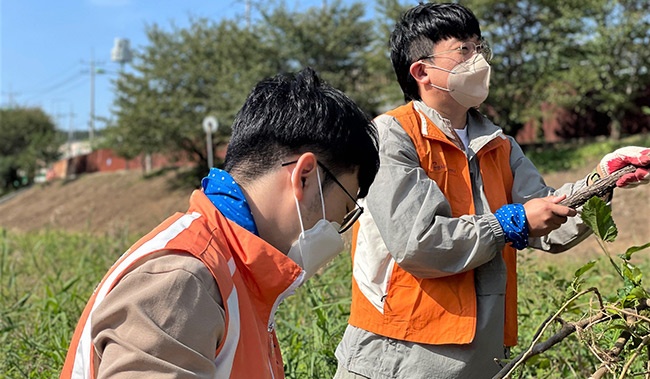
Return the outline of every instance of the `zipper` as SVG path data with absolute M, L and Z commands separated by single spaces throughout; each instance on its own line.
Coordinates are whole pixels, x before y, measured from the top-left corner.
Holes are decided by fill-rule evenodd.
M 303 269 L 300 274 L 292 284 L 283 292 L 277 297 L 272 308 L 269 316 L 269 320 L 267 324 L 267 329 L 269 341 L 270 354 L 269 361 L 269 367 L 271 371 L 272 378 L 275 378 L 273 369 L 276 365 L 276 356 L 275 352 L 276 348 L 274 344 L 274 334 L 273 336 L 275 325 L 274 318 L 278 308 L 280 304 L 284 299 L 293 294 L 298 287 L 304 282 L 306 272 Z

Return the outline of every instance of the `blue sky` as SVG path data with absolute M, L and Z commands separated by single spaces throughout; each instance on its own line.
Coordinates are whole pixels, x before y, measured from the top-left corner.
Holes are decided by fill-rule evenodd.
M 214 20 L 227 19 L 243 19 L 245 12 L 245 0 L 62 0 L 55 1 L 41 0 L 0 0 L 0 82 L 1 86 L 0 108 L 12 105 L 41 107 L 52 116 L 62 130 L 68 130 L 71 124 L 74 130 L 88 129 L 91 105 L 90 64 L 93 56 L 98 68 L 104 69 L 107 73 L 95 75 L 95 116 L 100 117 L 109 117 L 113 99 L 111 79 L 116 77 L 121 66 L 112 60 L 110 54 L 115 38 L 129 38 L 132 49 L 148 45 L 145 33 L 145 25 L 158 24 L 169 31 L 172 20 L 176 26 L 186 26 L 190 17 L 206 17 Z M 285 0 L 289 9 L 302 9 L 312 6 L 321 6 L 324 0 Z M 68 117 L 72 109 L 74 117 Z M 96 122 L 96 127 L 100 128 L 102 124 Z

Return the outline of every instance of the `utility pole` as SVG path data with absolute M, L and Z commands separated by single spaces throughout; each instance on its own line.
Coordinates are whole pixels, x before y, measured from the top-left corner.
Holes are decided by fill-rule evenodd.
M 248 29 L 250 32 L 251 26 L 251 0 L 245 0 L 245 15 L 247 31 Z
M 72 144 L 73 136 L 73 126 L 74 122 L 73 122 L 75 114 L 74 115 L 73 109 L 73 105 L 71 101 L 70 106 L 69 117 L 68 138 L 68 158 L 71 158 L 73 154 Z
M 89 142 L 92 151 L 93 144 L 95 127 L 94 123 L 95 119 L 95 72 L 94 49 L 91 49 L 90 72 L 90 108 L 89 131 Z
M 15 95 L 19 95 L 19 93 L 18 92 L 14 92 L 13 93 L 11 84 L 8 85 L 9 88 L 7 92 L 2 92 L 2 94 L 7 96 L 8 108 L 10 109 L 14 108 L 15 104 Z

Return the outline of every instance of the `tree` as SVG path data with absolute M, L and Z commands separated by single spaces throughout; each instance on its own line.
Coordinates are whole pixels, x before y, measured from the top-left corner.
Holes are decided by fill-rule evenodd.
M 263 20 L 260 27 L 264 32 L 260 34 L 263 42 L 279 52 L 281 58 L 290 70 L 296 70 L 309 66 L 315 69 L 323 79 L 333 86 L 345 92 L 367 112 L 372 115 L 376 115 L 381 105 L 386 102 L 384 94 L 387 81 L 385 67 L 389 67 L 389 61 L 380 61 L 385 58 L 387 49 L 384 44 L 379 52 L 376 48 L 375 22 L 364 19 L 365 5 L 359 1 L 345 6 L 340 0 L 336 0 L 322 7 L 311 7 L 304 12 L 290 11 L 283 3 L 271 10 L 262 10 Z
M 473 10 L 481 22 L 483 32 L 493 47 L 495 55 L 492 65 L 491 93 L 486 103 L 497 122 L 509 133 L 514 135 L 528 120 L 546 117 L 540 109 L 542 104 L 558 105 L 583 116 L 594 111 L 610 117 L 612 134 L 616 138 L 622 120 L 629 111 L 641 112 L 634 107 L 634 101 L 647 89 L 650 82 L 647 63 L 650 53 L 647 48 L 650 38 L 650 17 L 645 9 L 646 0 L 589 0 L 579 1 L 527 0 L 507 2 L 495 0 L 470 0 L 463 3 Z
M 373 18 L 374 28 L 374 37 L 370 48 L 371 54 L 369 54 L 367 71 L 377 85 L 381 87 L 378 91 L 380 102 L 378 105 L 380 106 L 379 113 L 386 111 L 404 103 L 404 97 L 396 78 L 390 58 L 390 53 L 389 40 L 396 23 L 406 11 L 412 7 L 412 4 L 404 4 L 397 0 L 377 0 L 375 7 L 375 14 Z
M 0 192 L 6 192 L 23 185 L 32 184 L 38 168 L 43 167 L 48 163 L 55 161 L 59 156 L 58 148 L 63 141 L 63 135 L 57 132 L 54 124 L 50 117 L 40 108 L 12 108 L 8 109 L 0 109 Z M 23 177 L 27 179 L 25 184 L 23 181 Z
M 146 29 L 150 44 L 141 51 L 136 52 L 132 73 L 123 73 L 115 83 L 117 93 L 114 112 L 117 117 L 115 124 L 107 127 L 107 135 L 110 143 L 124 156 L 131 157 L 144 153 L 186 154 L 189 159 L 206 166 L 205 136 L 201 126 L 203 118 L 208 115 L 215 115 L 221 124 L 213 141 L 216 145 L 228 134 L 235 115 L 255 83 L 282 70 L 283 66 L 276 53 L 261 43 L 255 32 L 240 28 L 236 23 L 227 20 L 216 24 L 205 19 L 197 19 L 187 28 L 172 27 L 168 32 L 154 24 Z
M 592 110 L 607 116 L 610 121 L 610 136 L 615 139 L 619 139 L 621 132 L 621 124 L 626 115 L 641 112 L 633 101 L 644 95 L 650 86 L 650 48 L 650 16 L 647 11 L 647 0 L 603 0 L 599 11 L 588 14 L 583 24 L 585 28 L 582 39 L 574 48 L 577 53 L 567 69 L 562 71 L 548 89 L 549 95 L 554 97 L 562 104 L 571 109 L 584 113 Z
M 602 0 L 566 1 L 560 2 L 553 0 L 527 0 L 506 2 L 495 0 L 471 0 L 463 3 L 475 12 L 481 23 L 482 34 L 491 45 L 495 54 L 492 64 L 492 76 L 490 86 L 490 95 L 486 103 L 491 109 L 490 113 L 506 132 L 513 135 L 530 119 L 543 117 L 540 110 L 541 104 L 548 101 L 555 103 L 554 97 L 545 90 L 549 84 L 557 80 L 557 75 L 568 68 L 580 53 L 576 48 L 584 38 L 587 25 L 593 16 L 600 11 Z

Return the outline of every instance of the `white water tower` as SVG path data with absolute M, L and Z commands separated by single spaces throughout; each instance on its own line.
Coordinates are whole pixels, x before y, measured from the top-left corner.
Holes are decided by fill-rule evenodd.
M 111 60 L 120 64 L 121 70 L 123 72 L 124 64 L 132 61 L 132 51 L 130 48 L 130 40 L 123 38 L 115 38 L 113 47 L 111 50 Z

